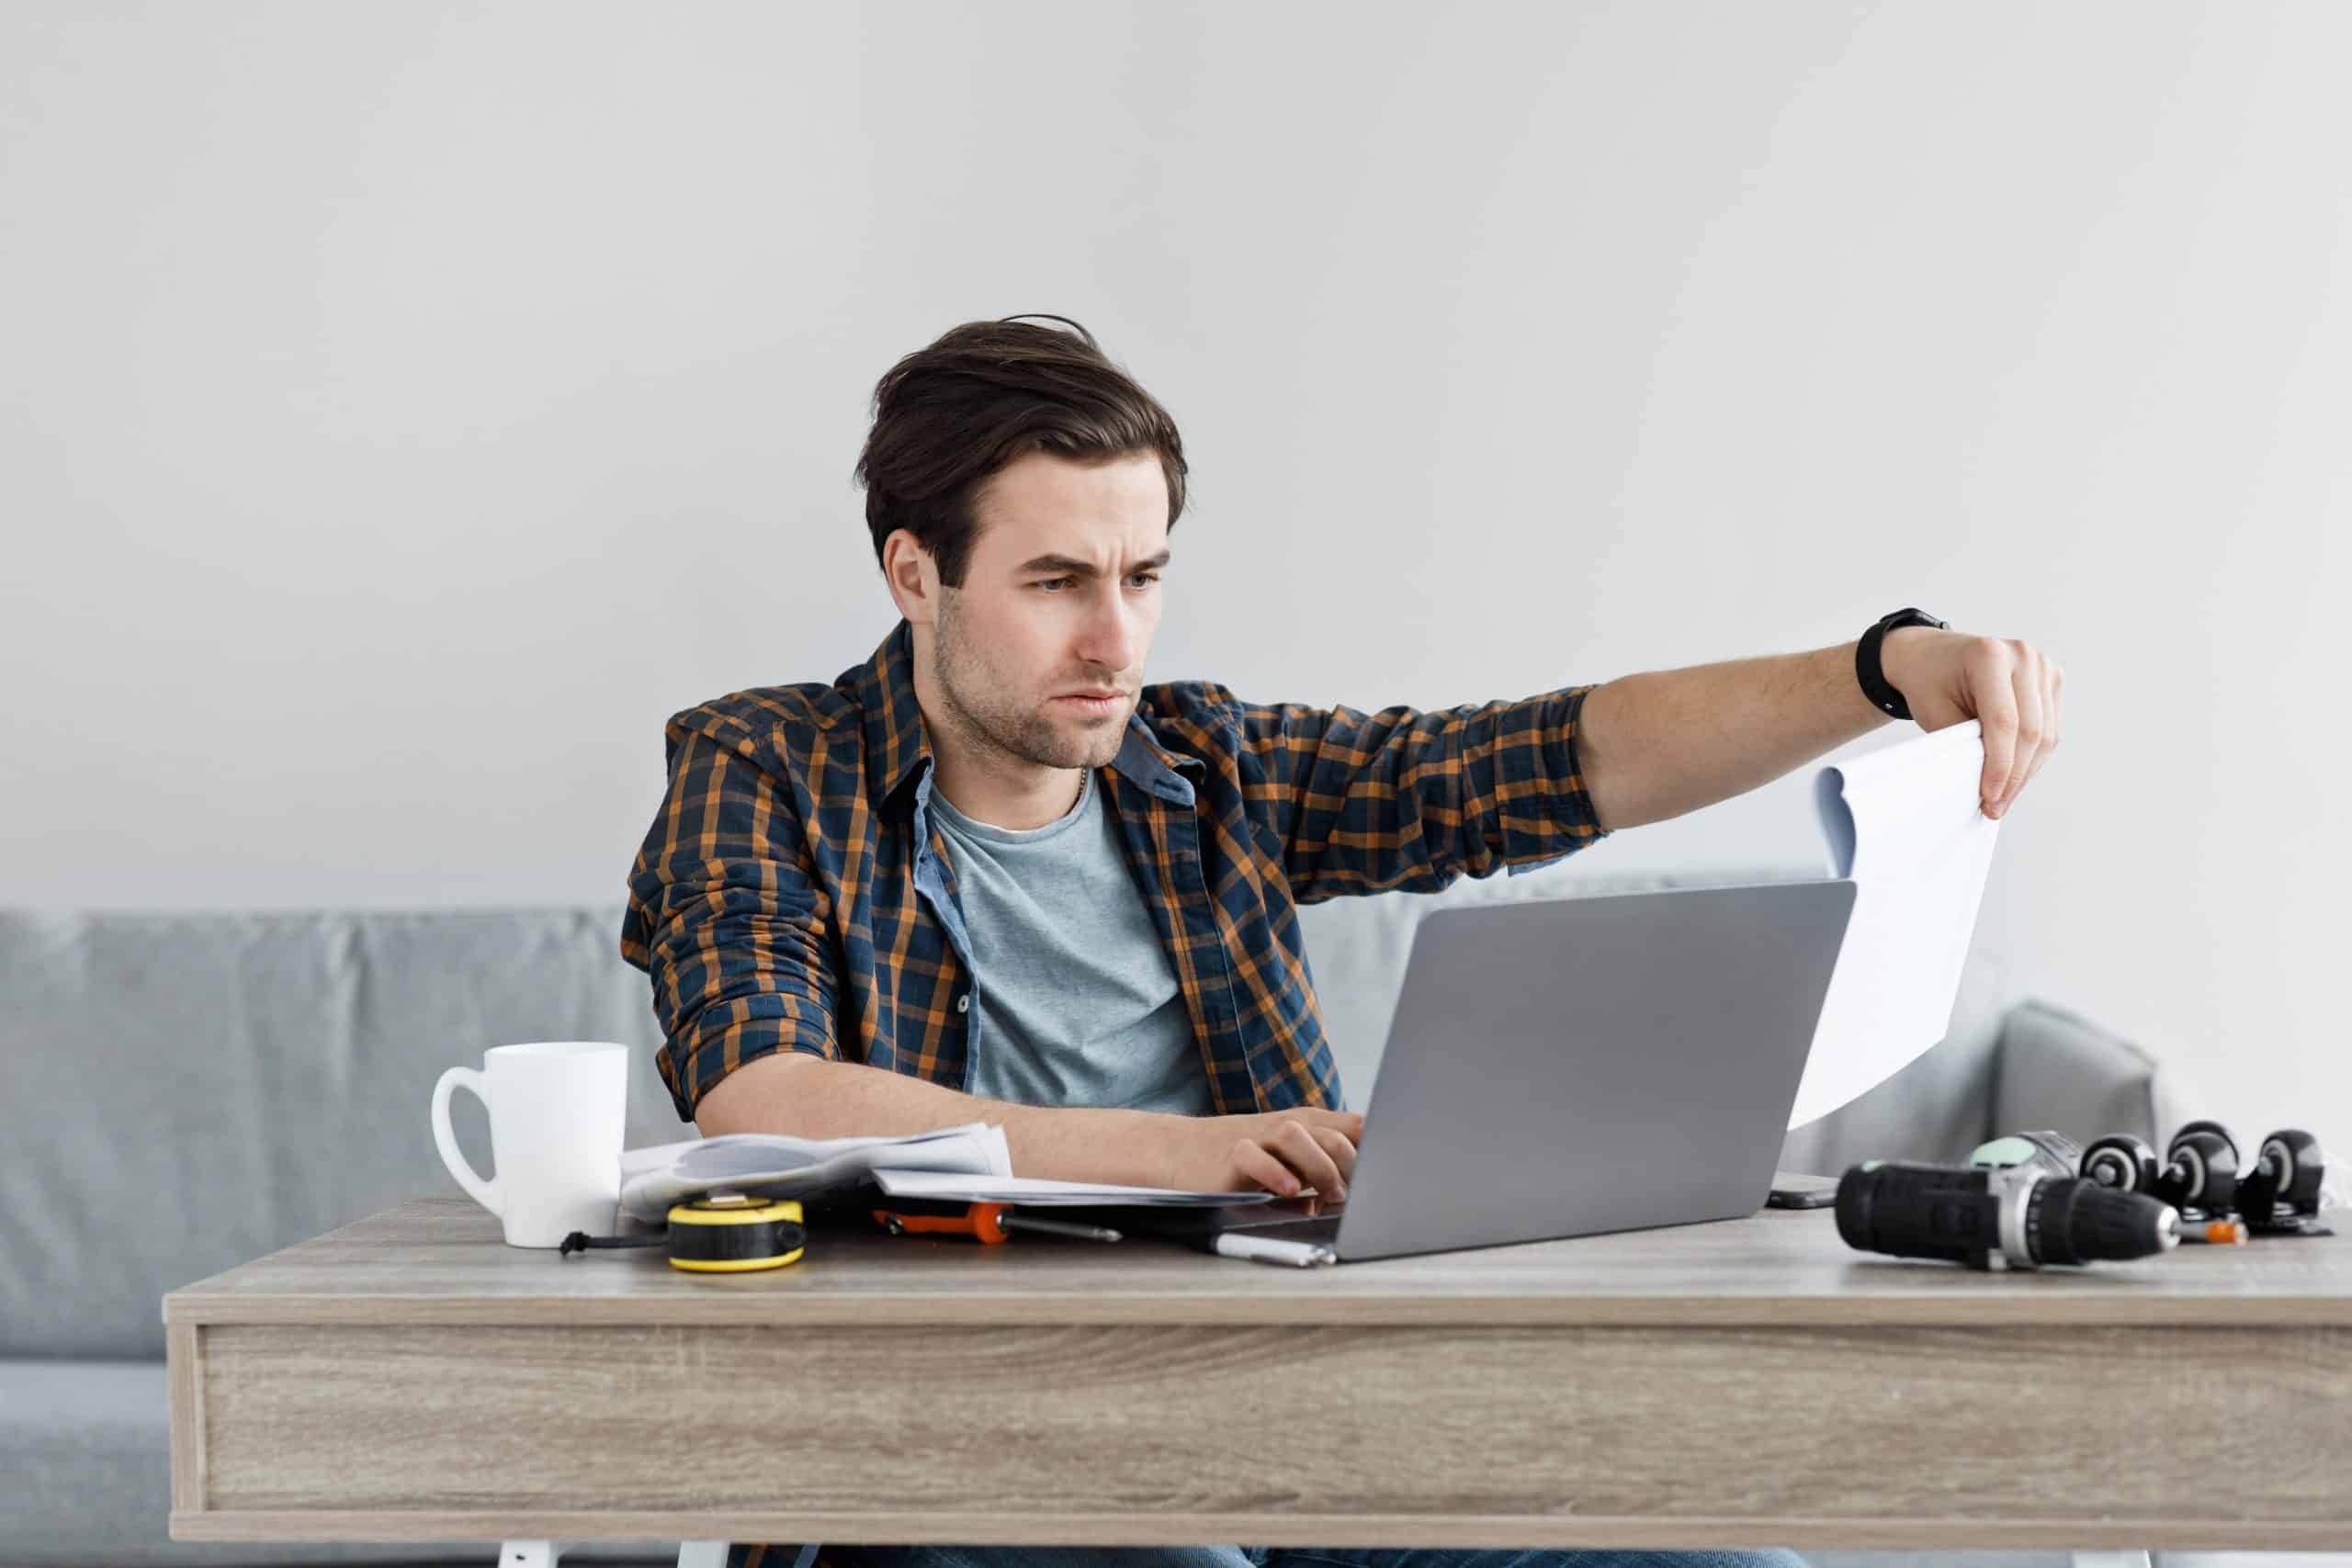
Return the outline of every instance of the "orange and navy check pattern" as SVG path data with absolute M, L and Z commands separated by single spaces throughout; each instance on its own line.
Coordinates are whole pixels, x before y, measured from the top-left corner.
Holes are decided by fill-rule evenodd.
M 779 1049 L 864 1063 L 965 1090 L 973 973 L 948 846 L 930 818 L 931 750 L 912 683 L 910 629 L 902 619 L 868 660 L 827 684 L 754 687 L 673 715 L 665 726 L 668 790 L 630 869 L 620 954 L 648 975 L 664 1043 L 656 1060 L 683 1121 L 726 1074 Z M 1390 890 L 1435 893 L 1462 876 L 1531 869 L 1605 838 L 1578 771 L 1576 729 L 1588 686 L 1432 712 L 1249 704 L 1211 682 L 1179 682 L 1144 688 L 1117 759 L 1096 776 L 1153 923 L 1175 967 L 1218 1113 L 1345 1106 L 1295 915 L 1296 905 Z

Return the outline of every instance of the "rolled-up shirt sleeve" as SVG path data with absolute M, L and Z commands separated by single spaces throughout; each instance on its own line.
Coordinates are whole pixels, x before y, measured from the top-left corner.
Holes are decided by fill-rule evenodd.
M 695 726 L 691 713 L 673 719 L 665 736 L 669 777 L 664 799 L 633 863 L 620 936 L 620 956 L 650 976 L 653 1011 L 665 1038 L 655 1061 L 683 1122 L 692 1121 L 702 1095 L 729 1074 L 771 1052 L 791 1049 L 838 1061 L 831 903 L 819 882 L 788 781 L 762 761 L 763 743 L 729 733 L 721 720 L 715 734 Z
M 1326 710 L 1301 705 L 1233 705 L 1258 779 L 1250 790 L 1253 810 L 1270 811 L 1283 849 L 1284 872 L 1297 903 L 1392 890 L 1439 892 L 1464 874 L 1482 878 L 1508 866 L 1514 874 L 1566 856 L 1606 838 L 1579 770 L 1575 742 L 1580 708 L 1592 685 L 1578 685 L 1530 697 L 1425 712 L 1399 706 L 1367 714 L 1342 706 Z

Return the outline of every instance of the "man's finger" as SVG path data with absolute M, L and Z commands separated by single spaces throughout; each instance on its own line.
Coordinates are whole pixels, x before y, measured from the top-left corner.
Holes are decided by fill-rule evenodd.
M 1994 815 L 2013 761 L 2018 717 L 2007 649 L 1985 638 L 1983 652 L 1970 666 L 1970 678 L 1984 754 L 1984 764 L 1980 785 L 1980 809 L 1989 816 Z
M 1324 1197 L 1337 1199 L 1343 1193 L 1345 1185 L 1336 1160 L 1322 1145 L 1304 1122 L 1285 1118 L 1276 1129 L 1281 1145 L 1277 1152 Z
M 1287 1195 L 1296 1193 L 1299 1184 L 1297 1179 L 1283 1163 L 1264 1148 L 1255 1139 L 1244 1138 L 1238 1141 L 1228 1156 L 1241 1175 L 1265 1189 Z
M 2045 660 L 2041 671 L 2042 709 L 2044 716 L 2044 734 L 2025 779 L 2019 785 L 2019 791 L 2032 781 L 2059 743 L 2061 699 L 2058 688 L 2058 671 L 2055 665 Z
M 1343 1181 L 1352 1181 L 1356 1158 L 1356 1147 L 1344 1133 L 1337 1129 L 1326 1127 L 1317 1129 L 1315 1135 L 1317 1141 L 1335 1161 Z
M 2011 672 L 2011 689 L 2019 717 L 2010 770 L 1996 803 L 1996 813 L 2005 815 L 2031 772 L 2040 752 L 2046 723 L 2042 700 L 2041 660 L 2029 650 L 2017 663 Z

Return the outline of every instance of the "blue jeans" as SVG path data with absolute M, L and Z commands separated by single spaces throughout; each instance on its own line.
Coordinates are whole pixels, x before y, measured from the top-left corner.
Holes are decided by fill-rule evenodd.
M 1810 1568 L 1802 1556 L 1786 1549 L 1672 1551 L 1596 1549 L 1479 1549 L 1199 1547 L 863 1546 L 827 1546 L 825 1557 L 845 1568 Z

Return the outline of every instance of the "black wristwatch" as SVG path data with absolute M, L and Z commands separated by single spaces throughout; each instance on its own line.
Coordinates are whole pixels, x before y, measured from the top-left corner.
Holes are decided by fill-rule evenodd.
M 1858 644 L 1855 660 L 1856 673 L 1863 693 L 1873 705 L 1896 719 L 1909 719 L 1914 716 L 1902 694 L 1887 682 L 1882 669 L 1880 655 L 1884 636 L 1892 629 L 1914 626 L 1950 629 L 1949 625 L 1915 607 L 1903 608 L 1878 620 L 1862 636 Z

